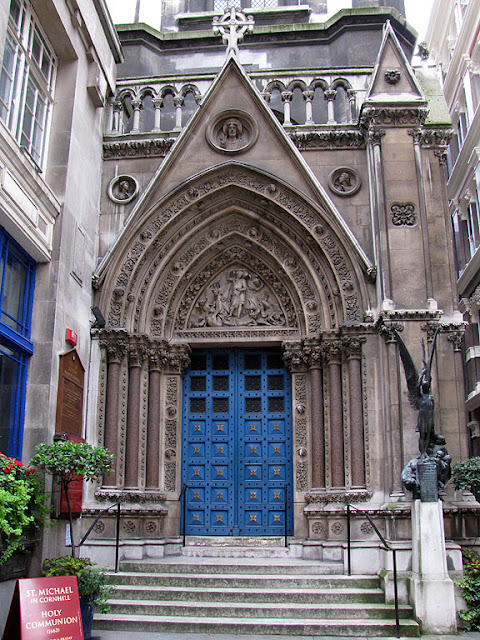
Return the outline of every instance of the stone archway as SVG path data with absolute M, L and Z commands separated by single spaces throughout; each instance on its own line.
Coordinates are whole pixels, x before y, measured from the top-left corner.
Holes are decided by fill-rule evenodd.
M 322 492 L 365 488 L 368 483 L 368 462 L 365 455 L 367 435 L 364 430 L 365 398 L 362 389 L 362 346 L 366 329 L 362 322 L 368 303 L 369 273 L 355 242 L 335 216 L 271 177 L 239 165 L 229 165 L 196 177 L 144 213 L 137 211 L 96 280 L 98 305 L 106 310 L 107 326 L 101 335 L 99 422 L 105 442 L 116 454 L 118 468 L 101 492 L 129 494 L 132 500 L 174 501 L 181 488 L 182 379 L 192 349 L 212 346 L 230 348 L 241 346 L 282 347 L 291 376 L 292 407 L 293 485 L 297 503 L 312 486 Z M 168 528 L 174 531 L 179 514 L 171 504 Z M 306 535 L 299 512 L 295 521 L 296 533 Z

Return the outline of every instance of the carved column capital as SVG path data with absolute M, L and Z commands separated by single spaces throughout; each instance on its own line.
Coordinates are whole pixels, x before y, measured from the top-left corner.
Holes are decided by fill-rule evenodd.
M 459 322 L 457 323 L 442 324 L 442 330 L 447 334 L 447 340 L 453 344 L 454 352 L 462 352 L 463 339 L 468 323 L 466 322 Z
M 183 106 L 184 102 L 184 96 L 180 95 L 182 94 L 176 94 L 173 99 L 175 108 L 176 107 L 180 107 Z
M 262 93 L 262 96 L 265 101 L 265 102 L 269 103 L 271 100 L 271 93 L 267 91 Z
M 342 340 L 332 340 L 324 343 L 323 354 L 325 361 L 330 365 L 337 365 L 341 364 L 343 347 L 342 349 Z
M 303 356 L 305 362 L 307 366 L 311 369 L 317 369 L 322 367 L 323 361 L 323 346 L 320 339 L 316 338 L 311 339 L 306 339 L 304 343 Z
M 131 101 L 131 105 L 134 110 L 141 110 L 143 106 L 142 100 L 138 99 L 136 99 Z
M 379 130 L 369 130 L 367 134 L 367 144 L 369 144 L 373 146 L 380 146 L 382 138 L 384 137 L 386 133 L 385 130 L 377 129 Z
M 331 101 L 335 100 L 337 93 L 337 91 L 335 90 L 326 90 L 324 93 L 324 99 L 327 101 Z
M 291 372 L 296 372 L 305 370 L 305 364 L 303 346 L 301 341 L 285 341 L 282 345 L 284 351 L 283 358 L 285 364 Z
M 171 371 L 176 373 L 181 374 L 186 370 L 190 363 L 190 359 L 189 355 L 190 351 L 190 347 L 187 345 L 170 345 L 170 347 L 168 355 L 169 367 Z
M 281 98 L 283 102 L 291 102 L 291 101 L 293 97 L 293 92 L 289 91 L 284 91 L 282 92 L 281 93 Z
M 398 332 L 403 331 L 403 324 L 399 322 L 390 322 L 388 323 L 382 323 L 379 328 L 379 332 L 383 337 L 387 344 L 395 343 L 396 341 L 394 330 Z
M 130 367 L 141 367 L 148 354 L 145 344 L 137 343 L 138 344 L 133 343 L 128 346 L 128 359 Z
M 306 90 L 308 91 L 303 91 L 303 94 L 304 98 L 307 102 L 311 102 L 313 100 L 314 96 L 314 91 L 310 90 Z
M 361 359 L 362 355 L 362 345 L 366 340 L 366 336 L 345 336 L 342 340 L 343 349 L 345 356 L 349 359 Z
M 160 109 L 163 105 L 163 98 L 159 97 L 157 97 L 152 99 L 152 103 L 155 109 Z

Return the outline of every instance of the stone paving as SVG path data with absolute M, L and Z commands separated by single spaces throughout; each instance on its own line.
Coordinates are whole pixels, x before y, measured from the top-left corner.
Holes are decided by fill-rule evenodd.
M 271 635 L 267 636 L 263 635 L 244 635 L 238 636 L 218 634 L 180 634 L 140 632 L 94 631 L 91 640 L 148 640 L 194 640 L 287 640 L 315 640 L 321 638 L 324 640 L 370 640 L 368 636 L 341 637 L 321 636 L 299 636 Z M 463 632 L 456 635 L 445 635 L 439 636 L 427 635 L 421 636 L 421 640 L 480 640 L 480 632 Z M 381 640 L 398 640 L 395 638 L 381 638 Z M 379 640 L 378 638 L 372 639 L 373 640 Z

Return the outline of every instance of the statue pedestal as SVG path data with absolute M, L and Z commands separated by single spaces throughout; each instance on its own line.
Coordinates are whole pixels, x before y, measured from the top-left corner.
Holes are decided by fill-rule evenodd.
M 442 502 L 438 500 L 434 502 L 423 502 L 417 499 L 412 502 L 412 575 L 410 587 L 410 603 L 413 607 L 415 616 L 421 626 L 422 634 L 447 634 L 456 632 L 456 612 L 454 592 L 454 584 L 448 575 L 445 543 Z

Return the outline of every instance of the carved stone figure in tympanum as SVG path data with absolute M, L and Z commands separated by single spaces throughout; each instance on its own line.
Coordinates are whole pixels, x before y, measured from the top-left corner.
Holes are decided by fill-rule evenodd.
M 234 267 L 224 273 L 202 291 L 197 300 L 190 318 L 189 327 L 254 326 L 286 326 L 286 321 L 282 308 L 271 289 L 256 275 L 241 267 Z

